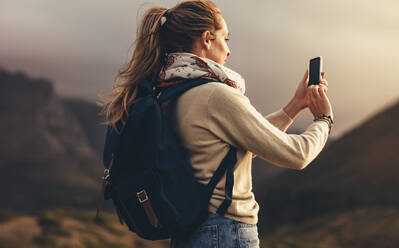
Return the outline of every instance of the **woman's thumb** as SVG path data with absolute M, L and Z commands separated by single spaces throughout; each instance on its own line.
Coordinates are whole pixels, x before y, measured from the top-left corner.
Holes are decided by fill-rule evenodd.
M 305 73 L 302 80 L 303 83 L 306 84 L 308 83 L 308 76 L 309 70 L 308 68 L 305 72 Z

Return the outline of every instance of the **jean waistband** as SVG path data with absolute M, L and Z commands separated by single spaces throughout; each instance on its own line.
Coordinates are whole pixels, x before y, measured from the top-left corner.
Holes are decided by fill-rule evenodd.
M 235 220 L 222 216 L 213 213 L 209 213 L 208 216 L 208 218 L 204 221 L 203 225 L 207 225 L 224 224 L 231 224 L 248 227 L 255 227 L 258 225 L 254 224 L 249 224 L 245 223 Z

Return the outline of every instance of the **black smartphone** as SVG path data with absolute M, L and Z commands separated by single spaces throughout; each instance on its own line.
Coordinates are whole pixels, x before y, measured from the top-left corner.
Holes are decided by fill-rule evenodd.
M 320 56 L 321 57 L 317 57 L 310 60 L 309 67 L 309 81 L 308 86 L 313 85 L 318 85 L 321 78 L 322 67 L 323 63 L 322 57 Z

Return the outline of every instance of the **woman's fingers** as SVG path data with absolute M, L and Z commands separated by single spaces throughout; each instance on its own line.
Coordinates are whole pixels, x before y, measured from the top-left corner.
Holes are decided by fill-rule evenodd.
M 320 88 L 322 88 L 326 93 L 328 89 L 328 87 L 326 85 L 322 84 L 320 84 Z
M 319 84 L 323 84 L 327 86 L 328 86 L 328 84 L 327 80 L 323 79 L 322 78 L 319 82 Z
M 318 88 L 318 92 L 320 97 L 323 99 L 325 98 L 325 88 L 322 86 Z
M 323 98 L 326 94 L 327 88 L 323 85 L 312 85 L 308 87 L 307 97 L 312 99 L 312 101 L 317 101 Z
M 323 89 L 326 93 L 328 89 L 328 84 L 327 80 L 323 79 L 321 79 L 319 84 Z
M 319 82 L 319 84 L 326 84 L 324 85 L 328 86 L 328 84 L 327 80 L 323 79 L 320 79 Z
M 321 76 L 322 76 L 320 80 L 319 79 L 319 84 L 324 86 L 324 88 L 322 88 L 326 91 L 324 92 L 327 92 L 328 84 L 327 80 L 325 80 L 326 73 L 325 72 L 321 72 Z
M 321 83 L 318 85 L 312 85 L 308 87 L 306 97 L 306 102 L 307 100 L 308 107 L 314 116 L 315 117 L 321 114 L 331 115 L 332 117 L 332 112 L 331 105 L 328 98 L 326 93 L 328 84 L 326 80 L 324 78 Z
M 319 89 L 322 88 L 318 85 L 316 85 L 313 90 L 313 93 L 316 98 L 320 98 L 320 96 Z

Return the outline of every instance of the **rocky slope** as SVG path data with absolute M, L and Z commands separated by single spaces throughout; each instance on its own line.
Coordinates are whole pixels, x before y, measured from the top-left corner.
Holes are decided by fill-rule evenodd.
M 51 83 L 43 79 L 31 79 L 22 73 L 9 73 L 0 69 L 0 128 L 3 132 L 0 144 L 0 172 L 2 176 L 0 183 L 2 198 L 2 207 L 23 210 L 31 210 L 58 205 L 75 206 L 92 206 L 97 194 L 101 170 L 99 158 L 89 143 L 88 138 L 76 117 L 68 111 L 55 93 Z
M 105 120 L 104 116 L 100 116 L 99 113 L 101 109 L 94 103 L 86 101 L 82 99 L 72 98 L 63 98 L 62 102 L 68 111 L 72 113 L 76 117 L 80 124 L 84 133 L 85 133 L 88 139 L 89 144 L 93 148 L 95 152 L 102 156 L 102 154 L 106 130 L 105 125 L 102 124 Z

